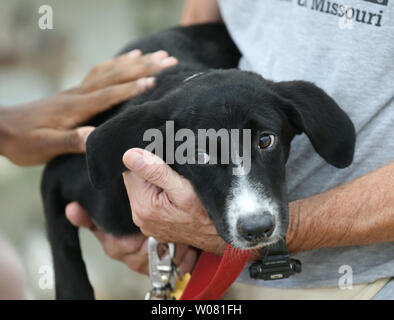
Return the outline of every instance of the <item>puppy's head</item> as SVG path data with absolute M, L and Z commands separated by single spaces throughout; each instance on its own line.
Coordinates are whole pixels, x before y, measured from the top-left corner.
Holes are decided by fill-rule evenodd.
M 173 160 L 170 164 L 176 171 L 189 179 L 214 222 L 218 232 L 227 243 L 242 249 L 257 247 L 275 242 L 285 237 L 288 225 L 288 206 L 286 192 L 285 165 L 289 155 L 291 141 L 296 134 L 306 133 L 317 153 L 329 163 L 339 168 L 349 166 L 353 159 L 355 140 L 354 126 L 348 117 L 326 93 L 311 83 L 299 81 L 275 83 L 265 80 L 256 74 L 237 70 L 213 71 L 191 78 L 160 100 L 132 107 L 95 130 L 88 140 L 87 153 L 89 172 L 92 183 L 97 187 L 104 187 L 113 179 L 126 170 L 121 161 L 124 151 L 134 147 L 144 148 L 150 143 L 144 140 L 144 134 L 150 129 L 157 129 L 164 143 L 162 157 Z M 173 125 L 171 129 L 175 136 L 169 138 L 168 121 Z M 177 156 L 186 154 L 179 162 Z M 184 134 L 177 135 L 182 128 Z M 170 149 L 173 154 L 168 158 Z M 169 141 L 173 144 L 169 149 Z

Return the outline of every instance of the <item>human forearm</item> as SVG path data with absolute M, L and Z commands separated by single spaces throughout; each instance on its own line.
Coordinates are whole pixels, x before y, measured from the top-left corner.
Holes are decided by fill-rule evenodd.
M 394 196 L 392 192 L 394 185 L 394 162 L 389 165 L 353 181 L 316 196 L 290 203 L 290 224 L 287 236 L 287 241 L 290 252 L 294 252 L 334 246 L 359 245 L 382 242 L 394 241 Z M 167 242 L 184 243 L 219 255 L 223 254 L 226 244 L 216 231 L 214 224 L 209 218 L 189 182 L 164 164 L 163 160 L 142 150 L 133 149 L 128 151 L 124 156 L 123 160 L 126 166 L 131 170 L 123 175 L 133 213 L 133 219 L 136 225 L 140 227 L 143 233 L 148 236 L 154 236 L 160 241 Z M 261 250 L 253 250 L 250 260 L 256 260 L 261 258 Z M 155 162 L 150 157 L 156 158 Z
M 321 194 L 297 201 L 290 204 L 290 224 L 287 236 L 289 250 L 293 252 L 315 249 L 325 247 L 331 247 L 355 245 L 363 245 L 394 241 L 394 161 L 388 165 L 348 183 L 335 188 Z
M 218 22 L 222 21 L 217 0 L 188 0 L 185 7 L 181 21 L 181 25 L 188 25 L 206 23 L 214 22 Z
M 143 55 L 139 49 L 133 51 L 96 66 L 92 70 L 78 86 L 43 99 L 8 108 L 0 108 L 0 154 L 4 156 L 17 165 L 27 166 L 45 163 L 58 155 L 72 153 L 85 153 L 85 142 L 86 138 L 94 128 L 90 126 L 82 126 L 91 118 L 100 113 L 153 87 L 155 80 L 151 76 L 167 67 L 175 65 L 178 61 L 173 57 L 169 57 L 168 53 L 164 51 Z

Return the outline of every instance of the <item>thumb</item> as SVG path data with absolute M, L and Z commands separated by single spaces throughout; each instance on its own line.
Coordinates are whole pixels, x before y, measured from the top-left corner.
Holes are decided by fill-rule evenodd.
M 191 213 L 195 213 L 199 218 L 200 222 L 208 221 L 207 223 L 211 224 L 210 219 L 206 212 L 191 183 L 185 178 L 177 173 L 170 167 L 159 157 L 145 150 L 134 148 L 127 151 L 123 157 L 123 161 L 126 167 L 142 179 L 159 188 L 163 189 L 173 204 L 175 204 L 178 208 L 186 210 Z
M 171 192 L 182 190 L 184 178 L 177 173 L 171 168 L 159 157 L 145 150 L 135 148 L 127 151 L 123 157 L 123 162 L 127 168 L 135 173 L 140 177 L 154 185 L 166 191 L 170 195 Z

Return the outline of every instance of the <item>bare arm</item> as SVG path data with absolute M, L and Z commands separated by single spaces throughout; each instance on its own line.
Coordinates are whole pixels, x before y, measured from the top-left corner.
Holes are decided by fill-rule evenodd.
M 199 24 L 213 22 L 218 22 L 222 21 L 217 0 L 188 0 L 185 6 L 184 12 L 181 21 L 181 25 L 185 25 Z
M 287 236 L 289 250 L 293 252 L 328 247 L 369 244 L 394 241 L 394 162 L 386 166 L 346 184 L 340 186 L 318 195 L 290 203 L 290 224 Z M 211 21 L 221 21 L 217 0 L 188 0 L 181 23 L 184 25 Z
M 172 57 L 168 57 L 168 53 L 162 51 L 142 56 L 142 52 L 137 49 L 132 52 L 118 57 L 97 66 L 88 74 L 80 85 L 68 90 L 64 91 L 43 99 L 23 104 L 17 107 L 7 108 L 0 108 L 0 156 L 3 155 L 16 164 L 25 166 L 34 165 L 47 162 L 56 156 L 67 153 L 83 153 L 85 149 L 85 141 L 87 136 L 95 128 L 88 126 L 78 127 L 95 115 L 106 110 L 119 103 L 143 92 L 154 85 L 154 80 L 151 76 L 166 67 L 174 65 L 177 61 Z
M 394 241 L 394 161 L 388 165 L 350 182 L 318 195 L 290 203 L 290 224 L 287 236 L 288 249 L 293 252 L 329 247 L 370 244 Z M 223 239 L 218 235 L 215 228 L 189 182 L 157 159 L 158 166 L 152 160 L 145 164 L 140 164 L 138 155 L 141 151 L 126 152 L 124 157 L 125 165 L 131 170 L 123 176 L 133 210 L 133 219 L 146 236 L 153 235 L 160 241 L 182 243 L 222 255 L 225 247 Z M 124 259 L 131 269 L 146 273 L 147 254 L 146 246 L 134 244 L 135 250 L 122 249 L 124 240 L 116 240 L 107 235 L 99 236 L 109 255 L 124 254 Z M 81 207 L 74 203 L 68 206 L 68 217 L 73 224 L 89 228 L 92 223 Z M 183 272 L 191 270 L 196 260 L 195 251 L 185 246 L 178 261 Z M 261 252 L 256 251 L 251 256 L 252 261 L 260 258 Z M 84 218 L 89 223 L 81 223 Z
M 299 251 L 315 249 L 325 247 L 332 247 L 354 245 L 363 245 L 394 241 L 394 162 L 355 180 L 318 195 L 291 203 L 290 208 L 290 225 L 288 233 L 288 246 L 290 251 Z
M 384 167 L 351 182 L 315 196 L 290 203 L 290 223 L 287 240 L 290 251 L 294 252 L 332 246 L 357 245 L 394 241 L 394 162 Z M 141 227 L 145 235 L 154 235 L 158 240 L 188 244 L 212 252 L 222 254 L 226 244 L 218 235 L 213 224 L 209 219 L 202 205 L 187 181 L 175 173 L 166 165 L 157 166 L 141 165 L 136 158 L 136 152 L 129 152 L 124 156 L 125 164 L 130 170 L 124 177 L 133 209 L 133 221 Z M 188 0 L 185 9 L 181 24 L 186 25 L 198 23 L 221 21 L 217 0 Z M 147 255 L 146 246 L 141 244 L 134 247 L 138 248 L 131 252 L 123 249 L 126 258 L 122 258 L 134 270 L 146 270 Z M 74 203 L 68 206 L 68 216 L 71 222 L 78 226 L 91 227 L 92 222 L 81 207 Z M 105 247 L 109 243 L 108 253 L 122 252 L 121 240 L 110 239 L 107 234 L 99 237 Z M 196 259 L 195 253 L 191 249 L 179 260 L 183 260 L 184 270 L 190 270 Z M 260 256 L 260 252 L 256 252 L 252 257 L 257 260 Z M 81 217 L 88 220 L 88 224 L 81 222 Z M 145 239 L 140 243 L 146 243 Z M 135 188 L 136 183 L 139 187 Z
M 318 195 L 291 203 L 290 208 L 290 225 L 287 237 L 289 250 L 293 252 L 328 247 L 369 244 L 394 241 L 394 162 L 386 166 L 348 183 Z M 216 234 L 213 222 L 209 220 L 201 204 L 185 179 L 179 176 L 164 164 L 160 165 L 148 164 L 135 168 L 133 164 L 137 163 L 136 153 L 128 151 L 124 158 L 126 166 L 131 169 L 131 173 L 125 175 L 125 182 L 133 210 L 133 220 L 142 230 L 145 235 L 154 235 L 159 240 L 166 242 L 186 243 L 210 252 L 222 254 L 225 245 L 222 239 Z M 143 188 L 147 181 L 161 188 Z M 261 253 L 257 251 L 252 255 L 252 259 L 258 259 Z M 141 180 L 141 187 L 135 188 L 136 182 Z M 151 194 L 159 191 L 160 195 Z M 155 199 L 151 201 L 146 199 Z

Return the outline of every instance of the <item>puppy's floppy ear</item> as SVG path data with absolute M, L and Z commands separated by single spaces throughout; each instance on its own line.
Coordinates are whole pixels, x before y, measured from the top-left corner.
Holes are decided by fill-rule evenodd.
M 111 181 L 127 170 L 122 161 L 123 156 L 126 151 L 131 148 L 143 148 L 150 142 L 143 142 L 143 136 L 145 131 L 152 128 L 158 128 L 164 120 L 160 119 L 159 102 L 151 102 L 137 106 L 131 106 L 126 110 L 96 128 L 88 138 L 86 148 L 86 155 L 90 181 L 97 189 L 101 189 L 108 185 Z
M 321 89 L 311 83 L 302 81 L 290 81 L 286 82 L 272 83 L 272 89 L 283 99 L 283 103 L 282 107 L 292 125 L 300 132 L 297 133 L 305 132 L 317 153 L 330 164 L 336 167 L 341 168 L 347 167 L 352 163 L 354 154 L 356 136 L 354 125 L 346 113 L 338 106 L 334 100 Z

